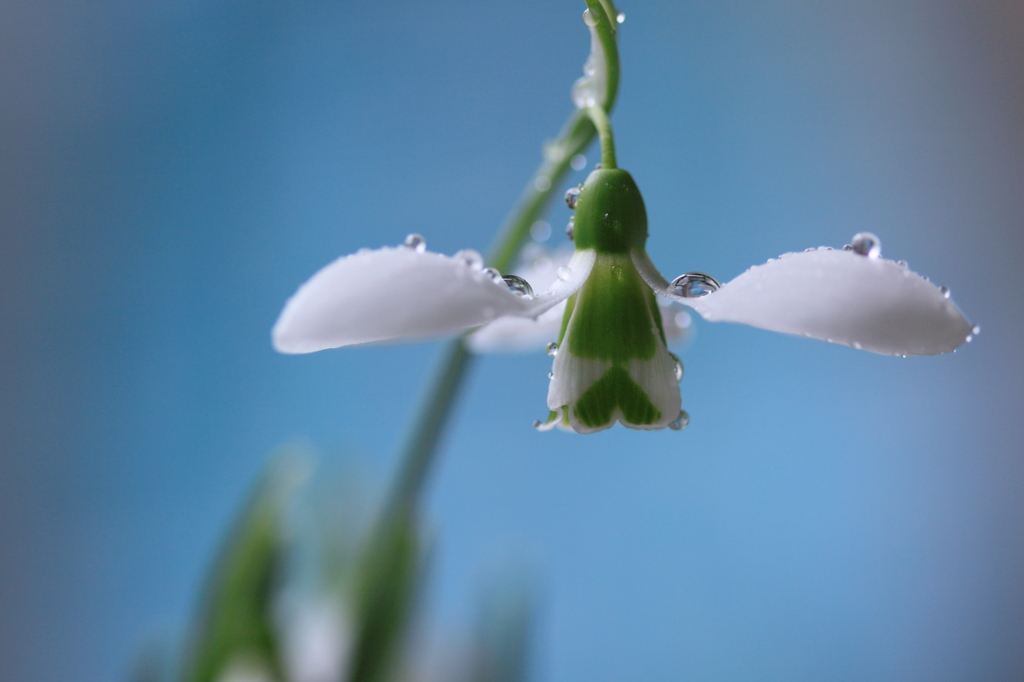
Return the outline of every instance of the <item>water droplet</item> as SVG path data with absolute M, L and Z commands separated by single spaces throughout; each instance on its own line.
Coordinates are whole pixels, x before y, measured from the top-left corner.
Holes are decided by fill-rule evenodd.
M 575 209 L 577 204 L 581 189 L 578 187 L 573 187 L 566 191 L 564 199 L 566 204 L 569 209 Z
M 676 420 L 672 421 L 669 425 L 670 428 L 674 430 L 681 430 L 690 424 L 690 416 L 685 410 L 681 410 Z
M 582 170 L 586 167 L 587 161 L 586 157 L 581 154 L 577 154 L 570 160 L 570 165 L 573 169 L 578 171 Z
M 535 420 L 533 423 L 533 428 L 534 428 L 539 431 L 543 430 L 542 427 L 544 426 L 543 422 L 539 420 Z
M 690 327 L 692 323 L 692 317 L 687 311 L 680 311 L 674 316 L 675 325 L 681 329 L 686 329 Z
M 849 244 L 847 244 L 843 246 L 842 250 L 845 251 L 852 251 L 853 247 Z
M 560 266 L 556 271 L 556 276 L 559 280 L 563 281 L 567 281 L 571 277 L 572 273 L 571 269 L 567 266 Z
M 593 14 L 589 8 L 584 11 L 583 16 L 583 20 L 586 25 L 591 27 L 596 26 L 599 22 L 599 18 L 597 14 Z
M 501 273 L 496 269 L 492 267 L 487 268 L 483 269 L 482 273 L 496 283 L 503 283 L 503 279 Z
M 421 234 L 411 233 L 404 239 L 403 246 L 404 246 L 417 252 L 418 253 L 423 253 L 426 249 L 426 240 Z
M 900 267 L 903 268 L 907 268 L 908 266 L 908 262 L 904 260 L 900 260 L 895 263 Z
M 626 16 L 624 12 L 621 11 L 617 13 L 616 18 L 617 23 L 620 24 L 624 23 Z
M 603 165 L 599 162 L 600 163 L 596 163 L 594 167 L 596 171 L 603 168 Z
M 943 296 L 944 298 L 949 299 L 950 297 L 950 290 L 947 286 L 943 286 L 941 287 L 940 288 L 940 292 Z
M 928 277 L 929 276 L 922 276 L 922 279 L 926 282 L 930 281 Z
M 533 297 L 534 293 L 530 284 L 524 278 L 514 275 L 507 275 L 502 278 L 504 282 L 512 293 L 525 297 Z
M 543 220 L 539 220 L 532 225 L 530 230 L 532 238 L 536 241 L 543 242 L 549 239 L 551 235 L 551 228 L 550 224 Z
M 853 342 L 853 344 L 852 344 L 855 349 L 860 350 L 862 349 L 862 344 L 858 342 Z
M 677 382 L 681 382 L 683 378 L 684 372 L 684 368 L 682 363 L 678 356 L 672 353 L 669 353 L 674 363 L 674 371 L 675 377 Z
M 805 252 L 811 252 L 816 250 L 816 249 L 812 247 L 811 248 L 807 248 L 806 247 Z
M 698 298 L 709 294 L 720 288 L 720 283 L 708 274 L 697 272 L 690 272 L 675 278 L 670 285 L 670 291 L 681 297 L 688 298 Z
M 881 246 L 880 239 L 875 235 L 869 232 L 862 232 L 857 234 L 852 238 L 850 246 L 855 253 L 873 259 L 878 258 L 881 254 Z
M 534 182 L 534 186 L 537 191 L 541 192 L 545 192 L 549 190 L 551 186 L 551 182 L 550 178 L 545 175 L 540 175 L 535 178 Z
M 482 270 L 484 263 L 483 257 L 477 251 L 470 249 L 465 249 L 458 252 L 454 255 L 455 259 L 461 261 L 468 267 L 474 270 Z
M 972 329 L 972 335 L 976 335 L 980 334 L 981 330 L 980 326 L 975 325 Z
M 566 228 L 566 235 L 569 240 L 574 240 L 574 216 L 569 218 Z
M 554 374 L 553 372 L 549 372 L 547 376 L 548 376 L 549 380 L 553 380 L 554 378 Z
M 558 346 L 557 342 L 551 342 L 546 345 L 545 350 L 548 355 L 552 357 L 556 356 L 558 352 Z
M 829 246 L 820 247 L 824 250 L 827 251 L 832 251 L 833 249 L 833 247 Z

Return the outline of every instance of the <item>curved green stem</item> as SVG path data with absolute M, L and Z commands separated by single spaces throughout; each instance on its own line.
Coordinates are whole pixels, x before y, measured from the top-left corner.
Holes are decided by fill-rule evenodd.
M 609 119 L 603 108 L 596 106 L 587 107 L 587 113 L 597 130 L 599 136 L 602 158 L 602 167 L 608 169 L 613 169 L 617 168 L 614 139 Z
M 426 394 L 427 398 L 418 415 L 403 451 L 396 485 L 388 502 L 386 513 L 390 516 L 413 512 L 435 457 L 437 446 L 450 417 L 456 396 L 466 376 L 472 356 L 461 338 L 449 343 L 440 366 Z M 542 215 L 568 172 L 572 158 L 586 149 L 597 133 L 592 117 L 584 110 L 576 109 L 570 116 L 556 139 L 547 143 L 544 148 L 544 159 L 529 180 L 519 199 L 507 217 L 489 252 L 488 265 L 504 272 L 513 266 L 520 250 L 529 237 L 531 227 Z M 611 110 L 617 95 L 619 76 L 618 52 L 615 42 L 614 6 L 610 0 L 587 0 L 588 7 L 600 18 L 596 28 L 605 52 L 607 68 L 607 94 L 602 113 Z M 610 162 L 614 168 L 614 148 Z M 602 153 L 606 146 L 602 138 Z
M 617 94 L 620 76 L 620 65 L 617 44 L 617 12 L 612 0 L 586 0 L 590 12 L 598 18 L 598 23 L 592 28 L 596 32 L 604 53 L 605 60 L 607 91 L 606 101 L 601 103 L 606 113 L 611 111 Z

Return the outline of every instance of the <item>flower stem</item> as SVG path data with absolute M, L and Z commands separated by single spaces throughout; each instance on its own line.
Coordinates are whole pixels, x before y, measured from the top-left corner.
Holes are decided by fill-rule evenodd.
M 398 477 L 384 514 L 390 517 L 413 512 L 435 457 L 438 444 L 450 417 L 459 390 L 466 376 L 472 357 L 461 338 L 449 343 L 410 434 L 402 455 Z M 593 112 L 577 109 L 569 117 L 557 138 L 545 145 L 543 160 L 526 185 L 518 201 L 507 217 L 489 252 L 488 265 L 504 272 L 512 267 L 520 250 L 529 237 L 531 227 L 543 213 L 568 172 L 572 158 L 586 149 L 602 126 Z M 610 0 L 586 0 L 589 8 L 601 17 L 597 27 L 605 52 L 608 72 L 606 100 L 599 109 L 605 132 L 601 132 L 602 166 L 615 168 L 614 146 L 606 112 L 610 111 L 617 95 L 619 66 L 614 25 L 614 6 Z
M 602 158 L 602 167 L 606 169 L 613 169 L 617 168 L 614 139 L 610 122 L 606 113 L 602 107 L 596 106 L 589 106 L 586 111 L 589 117 L 596 128 L 599 136 Z

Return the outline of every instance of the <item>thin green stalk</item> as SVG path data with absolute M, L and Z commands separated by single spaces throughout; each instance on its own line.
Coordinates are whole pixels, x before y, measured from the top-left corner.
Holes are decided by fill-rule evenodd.
M 602 167 L 606 169 L 615 169 L 617 166 L 613 134 L 609 119 L 603 108 L 596 106 L 587 107 L 587 113 L 597 130 L 599 136 L 602 158 Z
M 461 338 L 449 343 L 403 451 L 397 482 L 387 509 L 388 515 L 413 512 L 436 454 L 437 446 L 450 417 L 457 394 L 466 376 L 472 356 Z M 531 227 L 542 215 L 568 172 L 572 158 L 586 149 L 597 133 L 591 114 L 577 108 L 568 119 L 557 138 L 545 145 L 543 161 L 528 182 L 489 251 L 488 265 L 504 272 L 513 266 L 520 250 L 529 237 Z M 607 95 L 602 107 L 602 114 L 611 110 L 617 94 L 619 78 L 619 63 L 615 35 L 615 10 L 611 0 L 587 0 L 587 6 L 600 18 L 596 28 L 604 51 L 607 68 Z M 611 146 L 611 166 L 606 163 L 604 153 L 602 163 L 605 167 L 614 167 L 614 148 Z M 602 138 L 602 150 L 607 147 Z

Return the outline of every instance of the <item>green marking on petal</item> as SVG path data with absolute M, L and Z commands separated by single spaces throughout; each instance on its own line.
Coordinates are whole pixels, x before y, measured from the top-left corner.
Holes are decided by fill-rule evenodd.
M 596 428 L 607 425 L 612 419 L 616 408 L 620 409 L 623 421 L 636 425 L 654 424 L 661 419 L 661 413 L 652 403 L 645 392 L 629 375 L 627 370 L 620 366 L 613 366 L 580 397 L 573 409 L 578 421 L 589 428 Z
M 647 360 L 654 357 L 657 344 L 655 335 L 660 328 L 660 317 L 655 304 L 652 312 L 650 297 L 651 291 L 640 277 L 628 256 L 599 254 L 589 277 L 578 293 L 574 306 L 566 308 L 566 316 L 563 320 L 563 336 L 567 320 L 572 323 L 568 341 L 569 351 L 578 357 L 608 361 L 618 364 L 634 359 Z
M 567 300 L 566 306 L 563 317 L 557 342 L 560 346 L 562 343 L 577 300 L 577 294 L 573 293 Z

